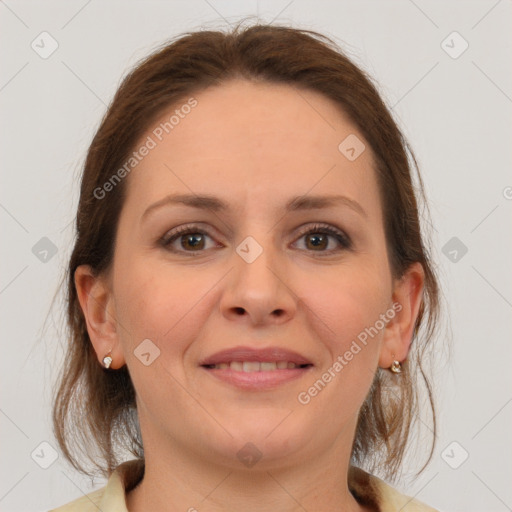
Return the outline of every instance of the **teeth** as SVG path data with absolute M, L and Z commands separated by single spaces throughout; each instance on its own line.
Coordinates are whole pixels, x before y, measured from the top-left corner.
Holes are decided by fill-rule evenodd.
M 216 364 L 212 369 L 227 369 L 229 368 L 235 371 L 251 372 L 266 371 L 273 371 L 277 369 L 292 369 L 298 367 L 295 363 L 287 361 L 266 362 L 248 361 L 241 362 L 239 361 L 233 361 L 230 363 L 224 363 Z
M 258 362 L 243 362 L 243 371 L 246 372 L 255 372 L 260 370 L 260 363 Z

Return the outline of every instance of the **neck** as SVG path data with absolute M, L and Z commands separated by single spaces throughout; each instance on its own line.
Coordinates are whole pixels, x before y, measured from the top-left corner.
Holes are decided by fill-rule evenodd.
M 181 510 L 191 512 L 206 510 L 213 512 L 230 511 L 238 509 L 249 512 L 277 510 L 288 512 L 311 510 L 318 512 L 331 512 L 337 510 L 348 512 L 366 512 L 370 510 L 359 504 L 348 489 L 348 465 L 350 453 L 344 453 L 333 447 L 329 452 L 309 459 L 301 465 L 291 464 L 285 467 L 276 464 L 264 466 L 258 462 L 254 467 L 241 470 L 217 464 L 174 446 L 168 456 L 162 457 L 161 442 L 155 445 L 145 442 L 145 473 L 141 482 L 126 497 L 127 507 L 130 512 Z

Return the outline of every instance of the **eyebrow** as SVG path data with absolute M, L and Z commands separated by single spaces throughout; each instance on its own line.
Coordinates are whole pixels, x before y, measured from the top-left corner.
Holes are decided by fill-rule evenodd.
M 199 209 L 205 209 L 217 212 L 224 212 L 230 209 L 228 204 L 216 196 L 208 195 L 180 194 L 170 194 L 149 206 L 141 216 L 141 221 L 145 220 L 151 213 L 165 206 L 179 205 L 183 205 Z M 367 219 L 367 214 L 359 203 L 345 196 L 339 195 L 323 195 L 321 196 L 297 196 L 289 200 L 284 207 L 285 212 L 289 212 L 316 209 L 324 209 L 333 206 L 345 205 Z

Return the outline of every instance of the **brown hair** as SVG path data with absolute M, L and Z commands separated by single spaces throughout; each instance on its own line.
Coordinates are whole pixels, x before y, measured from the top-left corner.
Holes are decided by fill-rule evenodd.
M 285 27 L 256 24 L 245 29 L 239 25 L 228 33 L 217 31 L 189 32 L 166 44 L 144 60 L 125 77 L 106 113 L 88 151 L 83 171 L 76 223 L 76 239 L 65 277 L 67 281 L 67 323 L 69 343 L 61 376 L 54 396 L 53 423 L 56 438 L 66 458 L 81 472 L 92 476 L 72 450 L 77 450 L 104 476 L 108 476 L 120 462 L 117 449 L 124 448 L 139 459 L 144 457 L 135 401 L 135 392 L 127 367 L 108 372 L 100 366 L 89 338 L 74 283 L 74 272 L 79 265 L 89 264 L 98 276 L 111 268 L 117 226 L 126 191 L 126 180 L 122 180 L 109 193 L 108 200 L 96 199 L 94 191 L 106 183 L 123 164 L 139 139 L 162 112 L 197 92 L 235 78 L 284 84 L 321 93 L 339 105 L 357 127 L 373 151 L 384 216 L 385 231 L 392 275 L 399 279 L 413 262 L 421 262 L 425 273 L 425 287 L 409 356 L 399 377 L 379 368 L 360 412 L 352 452 L 352 462 L 372 472 L 379 471 L 389 480 L 394 481 L 400 468 L 413 423 L 418 419 L 420 385 L 425 387 L 432 416 L 432 440 L 430 453 L 421 473 L 431 459 L 435 446 L 436 420 L 431 386 L 425 367 L 440 313 L 440 299 L 436 275 L 420 227 L 416 194 L 425 195 L 422 180 L 417 171 L 418 187 L 413 186 L 410 163 L 417 169 L 417 163 L 407 143 L 368 76 L 349 59 L 333 40 L 316 32 Z

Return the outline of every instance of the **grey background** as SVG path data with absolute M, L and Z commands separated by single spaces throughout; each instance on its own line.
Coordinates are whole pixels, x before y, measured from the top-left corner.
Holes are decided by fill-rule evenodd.
M 2 511 L 49 510 L 105 484 L 79 476 L 60 456 L 53 462 L 52 450 L 57 447 L 50 428 L 50 392 L 63 357 L 62 310 L 45 317 L 71 251 L 72 221 L 78 198 L 78 177 L 88 143 L 123 75 L 136 62 L 164 40 L 178 33 L 203 27 L 221 29 L 247 15 L 258 15 L 262 21 L 287 24 L 319 31 L 334 38 L 379 83 L 381 91 L 417 155 L 429 198 L 435 229 L 433 254 L 441 276 L 454 350 L 449 364 L 440 366 L 436 379 L 440 425 L 437 449 L 430 467 L 415 481 L 408 477 L 397 488 L 443 511 L 496 512 L 512 510 L 510 425 L 512 421 L 511 323 L 512 291 L 510 214 L 512 209 L 511 140 L 512 84 L 511 1 L 307 1 L 303 0 L 265 1 L 204 0 L 178 1 L 50 1 L 42 3 L 8 0 L 0 1 L 0 49 L 2 63 L 0 81 L 2 185 L 0 191 L 1 249 L 0 304 L 2 316 L 2 335 L 0 425 L 2 440 L 0 507 Z M 58 49 L 45 60 L 30 46 L 45 30 L 58 42 Z M 456 30 L 470 46 L 457 59 L 449 56 L 463 49 L 463 40 L 450 34 Z M 462 256 L 461 243 L 468 249 Z

